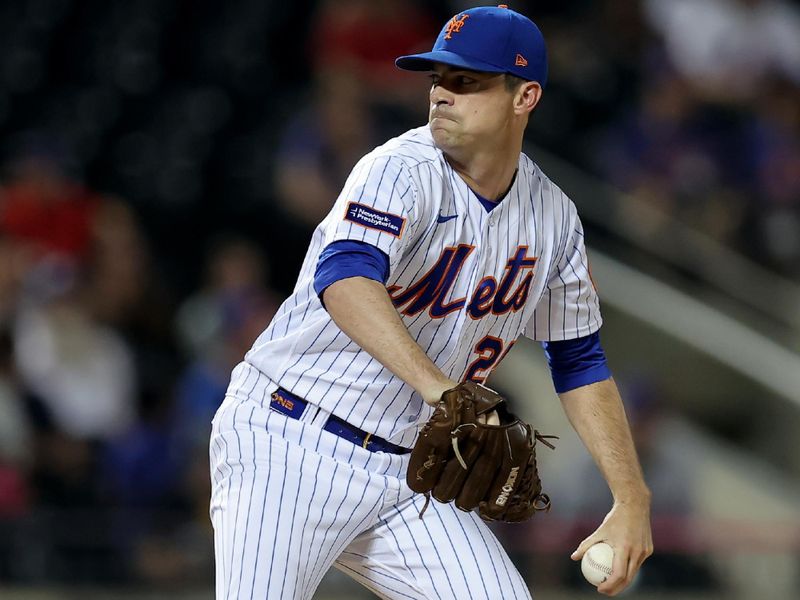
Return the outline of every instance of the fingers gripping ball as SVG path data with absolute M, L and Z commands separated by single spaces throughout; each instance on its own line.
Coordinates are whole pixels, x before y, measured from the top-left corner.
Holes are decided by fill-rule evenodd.
M 614 553 L 613 548 L 608 544 L 604 542 L 600 542 L 590 546 L 583 556 L 581 562 L 581 571 L 587 581 L 596 586 L 600 585 L 604 582 L 611 576 Z
M 508 411 L 505 400 L 496 392 L 472 382 L 465 382 L 444 393 L 431 418 L 424 426 L 412 451 L 407 477 L 408 486 L 416 492 L 430 494 L 439 502 L 454 502 L 459 509 L 466 511 L 477 509 L 483 519 L 513 522 L 527 520 L 537 511 L 549 509 L 550 500 L 542 491 L 535 455 L 535 440 L 539 440 L 552 448 L 550 443 L 530 427 Z

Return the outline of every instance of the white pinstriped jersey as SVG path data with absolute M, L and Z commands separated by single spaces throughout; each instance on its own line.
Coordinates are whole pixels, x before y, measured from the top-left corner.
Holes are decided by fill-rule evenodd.
M 581 225 L 573 202 L 525 155 L 521 153 L 515 182 L 499 205 L 489 213 L 436 147 L 426 125 L 389 141 L 362 158 L 353 170 L 332 210 L 315 231 L 293 294 L 285 302 L 244 359 L 285 388 L 366 431 L 407 447 L 413 445 L 418 423 L 424 422 L 432 412 L 419 395 L 340 331 L 322 305 L 312 286 L 319 253 L 330 243 L 339 240 L 364 241 L 381 249 L 389 257 L 390 273 L 386 286 L 408 330 L 439 368 L 452 379 L 483 381 L 521 333 L 535 340 L 564 340 L 588 335 L 598 330 L 602 322 L 598 299 L 590 278 Z

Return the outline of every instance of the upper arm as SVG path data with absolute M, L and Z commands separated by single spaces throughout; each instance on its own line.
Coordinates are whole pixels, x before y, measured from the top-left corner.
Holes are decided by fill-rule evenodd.
M 557 393 L 563 393 L 590 384 L 610 378 L 611 374 L 607 364 L 606 357 L 600 342 L 599 332 L 570 340 L 543 342 L 545 352 L 555 389 Z

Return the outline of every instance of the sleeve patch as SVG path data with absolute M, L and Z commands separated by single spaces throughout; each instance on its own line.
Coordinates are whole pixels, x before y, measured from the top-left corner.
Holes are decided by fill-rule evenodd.
M 376 229 L 394 236 L 400 239 L 405 223 L 406 219 L 400 216 L 389 213 L 379 211 L 369 206 L 354 202 L 349 202 L 344 219 L 370 229 Z

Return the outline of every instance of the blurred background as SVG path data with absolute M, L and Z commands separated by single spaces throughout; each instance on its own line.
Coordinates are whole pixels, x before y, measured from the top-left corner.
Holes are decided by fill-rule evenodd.
M 440 27 L 453 13 L 480 3 L 412 0 L 231 1 L 181 0 L 1 0 L 0 9 L 0 598 L 212 598 L 213 571 L 207 444 L 211 417 L 222 398 L 229 373 L 292 288 L 312 230 L 328 211 L 353 163 L 373 146 L 427 120 L 427 78 L 394 69 L 394 56 L 429 48 Z M 627 598 L 800 598 L 800 3 L 786 0 L 521 0 L 508 4 L 537 21 L 549 45 L 551 79 L 529 127 L 526 150 L 575 201 L 583 217 L 593 270 L 604 307 L 603 341 L 633 424 L 647 479 L 654 492 L 653 521 L 656 549 Z M 596 596 L 567 556 L 609 509 L 610 494 L 562 415 L 539 346 L 521 340 L 490 381 L 544 432 L 561 435 L 557 451 L 540 450 L 540 468 L 554 508 L 524 525 L 496 530 L 541 600 Z M 315 597 L 359 599 L 373 597 L 333 571 Z

